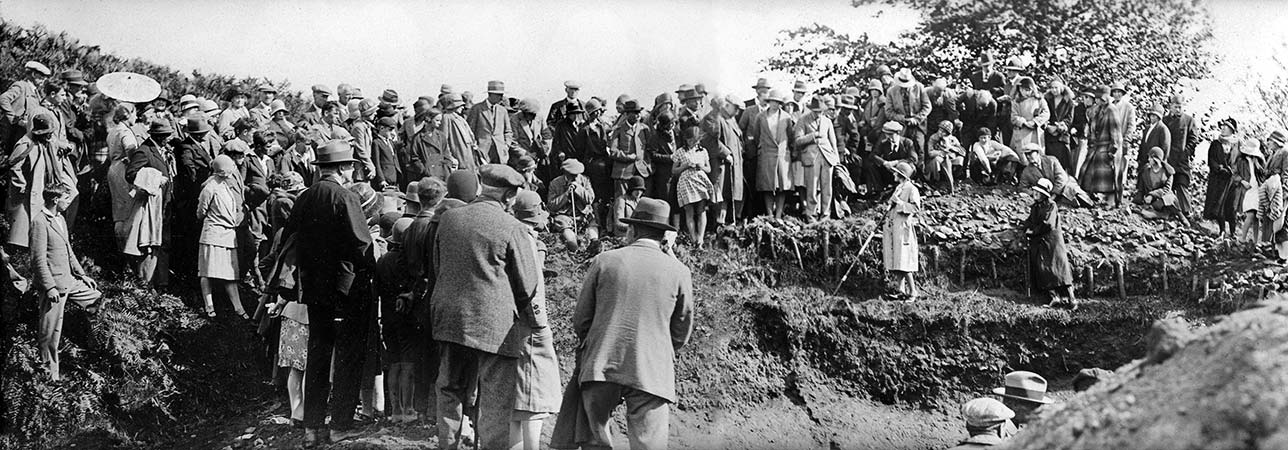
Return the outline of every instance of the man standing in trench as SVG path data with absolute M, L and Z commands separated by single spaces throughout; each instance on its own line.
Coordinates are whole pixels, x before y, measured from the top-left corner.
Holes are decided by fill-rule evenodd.
M 468 205 L 452 209 L 442 214 L 432 251 L 431 326 L 440 357 L 437 400 L 439 449 L 456 449 L 460 444 L 464 406 L 477 385 L 476 441 L 480 450 L 509 449 L 509 425 L 515 406 L 517 365 L 529 328 L 518 324 L 518 311 L 527 308 L 536 292 L 539 270 L 527 226 L 507 212 L 526 180 L 514 169 L 501 164 L 486 164 L 478 171 L 482 192 Z
M 602 253 L 594 259 L 586 276 L 573 317 L 574 332 L 582 344 L 578 372 L 572 382 L 579 383 L 583 411 L 589 422 L 591 440 L 582 444 L 583 449 L 612 449 L 609 421 L 616 406 L 625 399 L 630 449 L 666 449 L 669 432 L 669 404 L 676 402 L 674 360 L 675 353 L 688 341 L 693 325 L 694 302 L 690 270 L 675 258 L 662 252 L 661 245 L 666 232 L 676 230 L 669 224 L 670 208 L 663 200 L 641 198 L 632 217 L 620 220 L 629 225 L 626 247 Z

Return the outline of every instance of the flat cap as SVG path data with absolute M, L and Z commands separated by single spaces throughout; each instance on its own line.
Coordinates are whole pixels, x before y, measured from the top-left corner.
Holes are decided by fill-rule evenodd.
M 493 187 L 521 187 L 525 185 L 525 180 L 521 174 L 514 169 L 506 165 L 498 164 L 485 164 L 479 170 L 479 179 L 481 184 Z
M 53 73 L 48 67 L 41 63 L 36 61 L 28 61 L 24 66 L 26 69 L 38 72 L 45 76 L 49 76 Z
M 989 398 L 977 398 L 966 403 L 962 406 L 961 411 L 967 425 L 971 427 L 989 427 L 1013 418 L 1015 417 L 1015 413 L 1001 402 L 995 399 Z
M 334 94 L 328 86 L 320 84 L 312 85 L 312 93 L 320 93 L 325 94 L 329 96 Z
M 576 89 L 580 89 L 582 84 L 578 82 L 573 80 L 569 80 L 564 82 L 564 86 L 567 88 Z

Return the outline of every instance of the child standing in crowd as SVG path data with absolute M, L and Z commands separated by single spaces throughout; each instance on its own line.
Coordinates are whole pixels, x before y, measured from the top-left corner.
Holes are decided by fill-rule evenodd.
M 361 367 L 361 416 L 367 419 L 373 420 L 384 415 L 384 396 L 383 375 L 380 370 L 383 353 L 379 327 L 380 311 L 372 285 L 374 274 L 368 271 L 358 273 L 352 289 L 359 293 L 355 300 L 360 302 L 362 310 L 360 317 L 365 317 L 365 323 L 359 326 L 351 335 L 363 340 L 365 349 L 362 360 L 354 363 Z M 368 182 L 356 182 L 349 185 L 348 189 L 357 195 L 366 220 L 372 242 L 372 253 L 370 257 L 375 261 L 380 261 L 388 250 L 388 242 L 383 236 L 379 223 L 380 219 L 383 214 L 381 197 Z
M 396 423 L 413 422 L 417 416 L 414 407 L 416 392 L 412 377 L 415 373 L 415 362 L 422 357 L 416 350 L 422 346 L 417 345 L 415 331 L 416 323 L 411 310 L 412 275 L 403 248 L 407 228 L 395 228 L 388 242 L 388 250 L 378 261 L 375 270 L 375 285 L 380 298 L 381 326 L 385 349 L 384 356 L 387 369 L 384 377 L 387 384 L 391 420 Z
M 537 283 L 535 293 L 528 307 L 520 311 L 521 325 L 526 324 L 528 329 L 524 336 L 524 344 L 517 366 L 515 406 L 510 424 L 509 442 L 510 449 L 539 450 L 542 427 L 544 419 L 559 412 L 561 395 L 558 360 L 553 343 L 553 335 L 548 323 L 546 304 L 546 289 L 543 271 L 547 249 L 539 237 L 540 230 L 546 229 L 549 215 L 545 210 L 538 195 L 531 191 L 522 191 L 517 196 L 512 210 L 515 217 L 531 228 L 530 241 L 534 249 Z
M 674 171 L 679 173 L 676 185 L 677 203 L 684 208 L 684 218 L 688 234 L 698 247 L 703 247 L 707 220 L 706 210 L 712 194 L 713 186 L 707 174 L 710 172 L 709 152 L 698 144 L 699 129 L 696 125 L 683 129 L 684 146 L 676 151 L 673 164 Z
M 236 174 L 236 163 L 227 155 L 220 155 L 212 162 L 212 174 L 203 185 L 198 199 L 197 210 L 198 219 L 202 221 L 202 230 L 199 243 L 198 264 L 198 273 L 206 314 L 212 318 L 216 315 L 213 300 L 213 283 L 218 282 L 226 292 L 236 314 L 244 319 L 249 319 L 241 303 L 238 284 L 240 272 L 237 255 L 236 229 L 243 219 L 240 182 Z

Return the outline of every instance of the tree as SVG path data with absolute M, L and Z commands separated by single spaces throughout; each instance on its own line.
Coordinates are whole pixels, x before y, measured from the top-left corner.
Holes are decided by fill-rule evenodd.
M 837 92 L 848 86 L 859 86 L 877 64 L 911 68 L 922 81 L 941 77 L 964 82 L 975 56 L 986 50 L 1003 59 L 1011 55 L 1026 55 L 1033 63 L 1027 72 L 1041 82 L 1059 74 L 1072 86 L 1087 87 L 1122 80 L 1132 88 L 1139 109 L 1149 102 L 1162 101 L 1181 77 L 1200 78 L 1207 76 L 1216 58 L 1207 45 L 1212 39 L 1209 20 L 1201 0 L 1073 0 L 1053 1 L 1009 0 L 853 0 L 854 7 L 878 2 L 907 5 L 923 13 L 923 22 L 891 44 L 875 44 L 864 35 L 854 38 L 819 24 L 783 32 L 776 44 L 779 53 L 763 61 L 767 69 L 786 71 L 815 82 L 823 93 Z

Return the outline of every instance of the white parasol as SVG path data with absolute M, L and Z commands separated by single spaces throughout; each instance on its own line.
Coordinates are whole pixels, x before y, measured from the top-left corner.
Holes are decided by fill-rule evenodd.
M 157 98 L 161 92 L 161 86 L 157 81 L 144 75 L 130 72 L 113 72 L 99 77 L 95 83 L 100 92 L 109 97 L 123 102 L 140 103 L 149 102 Z

